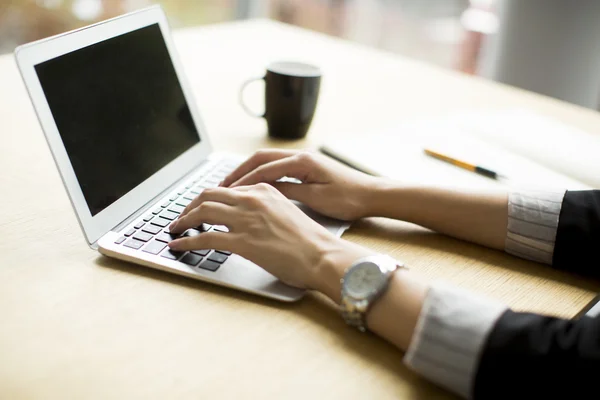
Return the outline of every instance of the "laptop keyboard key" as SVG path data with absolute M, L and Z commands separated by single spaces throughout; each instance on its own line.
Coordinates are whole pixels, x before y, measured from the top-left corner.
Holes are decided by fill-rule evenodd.
M 134 227 L 135 229 L 139 229 L 145 225 L 146 224 L 142 221 L 138 222 Z
M 142 251 L 155 255 L 160 253 L 166 246 L 168 244 L 156 240 L 152 240 L 151 242 L 142 249 Z
M 128 237 L 132 235 L 136 232 L 135 229 L 131 229 L 125 233 L 124 232 L 124 236 Z
M 163 208 L 169 207 L 167 206 L 171 203 L 168 201 L 167 201 L 162 204 L 161 205 L 162 209 Z
M 151 233 L 150 234 L 154 235 L 160 232 L 162 228 L 158 226 L 149 224 L 142 229 L 143 232 Z
M 161 255 L 161 256 L 169 259 L 176 260 L 180 258 L 183 254 L 183 252 L 174 251 L 170 249 L 166 249 Z
M 166 210 L 165 210 L 158 216 L 172 221 L 173 220 L 177 218 L 179 214 Z
M 123 245 L 137 250 L 138 249 L 143 246 L 145 242 L 140 241 L 132 238 L 128 239 Z
M 199 264 L 203 257 L 200 256 L 192 253 L 187 253 L 180 261 L 186 264 L 191 266 L 195 266 Z
M 133 237 L 135 239 L 145 242 L 149 241 L 154 236 L 148 233 L 144 232 L 139 231 L 141 232 L 137 232 Z
M 204 223 L 199 226 L 199 227 L 195 228 L 201 231 L 201 232 L 205 232 L 209 231 L 212 226 L 211 224 Z
M 218 253 L 220 253 L 228 256 L 232 254 L 230 251 L 218 250 L 214 250 Z
M 158 217 L 151 222 L 151 224 L 161 227 L 162 228 L 163 228 L 170 224 L 172 222 L 169 220 L 164 218 Z
M 195 229 L 189 229 L 181 236 L 189 237 L 193 237 L 201 234 L 201 232 Z
M 151 214 L 147 215 L 145 218 L 144 216 L 144 221 L 147 222 L 148 222 L 155 216 Z
M 126 236 L 123 236 L 121 237 L 114 242 L 116 244 L 120 244 L 124 242 L 127 238 Z
M 198 250 L 192 250 L 191 252 L 198 255 L 203 256 L 205 256 L 209 254 L 210 250 L 202 249 Z
M 176 203 L 178 205 L 185 207 L 191 203 L 191 200 L 185 199 L 186 198 L 181 198 L 177 200 Z
M 200 264 L 199 267 L 206 270 L 213 271 L 213 272 L 217 270 L 221 265 L 221 264 L 208 260 L 206 260 Z
M 163 209 L 162 208 L 158 208 L 156 209 L 151 213 L 155 215 L 156 215 L 163 211 Z
M 214 230 L 219 232 L 228 233 L 229 231 L 230 230 L 226 227 L 222 225 L 215 225 L 213 228 Z
M 182 213 L 185 208 L 185 207 L 176 204 L 172 204 L 168 209 L 170 211 L 178 214 Z
M 156 236 L 155 239 L 160 241 L 163 242 L 168 243 L 175 239 L 178 236 L 164 232 L 162 232 Z
M 196 195 L 192 193 L 189 193 L 185 195 L 184 194 L 183 199 L 186 199 L 191 201 L 192 199 L 193 201 L 196 196 Z
M 208 260 L 213 261 L 220 264 L 226 261 L 228 257 L 225 255 L 220 253 L 214 252 L 208 257 Z
M 178 195 L 174 195 L 170 197 L 169 200 L 169 201 L 173 202 L 174 201 L 178 198 Z

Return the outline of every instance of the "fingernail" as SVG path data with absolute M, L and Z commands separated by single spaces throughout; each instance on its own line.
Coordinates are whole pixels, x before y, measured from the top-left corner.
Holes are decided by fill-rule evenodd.
M 172 231 L 175 229 L 178 223 L 178 220 L 176 220 L 172 222 L 169 226 L 169 230 Z
M 171 241 L 168 245 L 171 249 L 177 250 L 177 249 L 179 245 L 178 241 L 176 239 L 175 241 Z
M 226 181 L 223 180 L 221 181 L 220 182 L 218 186 L 220 187 L 223 187 L 224 186 L 224 182 Z

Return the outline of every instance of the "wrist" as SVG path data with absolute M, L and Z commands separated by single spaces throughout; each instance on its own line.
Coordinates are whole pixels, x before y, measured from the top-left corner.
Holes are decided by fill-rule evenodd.
M 313 283 L 312 287 L 316 290 L 324 294 L 337 304 L 341 302 L 341 281 L 347 268 L 351 266 L 356 260 L 366 256 L 375 254 L 375 252 L 337 237 L 333 237 L 321 244 L 320 249 L 320 257 L 314 272 Z
M 412 222 L 412 215 L 417 205 L 412 199 L 412 193 L 418 188 L 397 182 L 393 180 L 384 178 L 377 178 L 367 196 L 364 203 L 368 205 L 367 216 L 376 217 L 384 217 Z
M 365 206 L 365 216 L 372 217 L 380 217 L 385 216 L 386 210 L 386 204 L 389 203 L 393 192 L 397 191 L 398 184 L 386 178 L 375 177 L 369 184 L 369 189 L 364 192 L 364 196 L 362 202 Z

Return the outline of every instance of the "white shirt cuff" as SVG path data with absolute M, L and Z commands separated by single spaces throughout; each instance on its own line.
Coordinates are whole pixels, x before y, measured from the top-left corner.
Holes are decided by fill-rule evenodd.
M 403 361 L 412 369 L 429 380 L 465 398 L 470 398 L 476 371 L 485 342 L 495 323 L 508 307 L 503 304 L 442 283 L 435 283 L 430 287 L 408 350 Z
M 545 192 L 539 191 L 517 191 L 509 193 L 507 234 L 505 242 L 505 252 L 523 258 L 547 264 L 552 264 L 553 254 L 562 203 L 566 190 Z

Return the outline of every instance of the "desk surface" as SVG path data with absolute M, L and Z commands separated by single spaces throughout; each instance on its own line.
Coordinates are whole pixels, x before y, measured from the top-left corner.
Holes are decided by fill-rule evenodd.
M 251 393 L 253 398 L 445 398 L 450 395 L 419 378 L 402 365 L 400 352 L 375 336 L 363 335 L 346 327 L 323 297 L 312 294 L 297 304 L 282 304 L 103 257 L 87 248 L 11 55 L 0 57 L 0 284 L 0 398 L 247 398 Z M 213 26 L 176 32 L 176 43 L 215 148 L 248 153 L 262 147 L 315 147 L 324 139 L 360 135 L 407 117 L 436 115 L 472 108 L 528 107 L 592 132 L 599 132 L 600 118 L 595 112 L 299 29 L 267 21 L 252 21 Z M 403 222 L 372 219 L 356 223 L 344 237 L 402 259 L 425 276 L 446 280 L 503 301 L 517 308 L 571 317 L 592 298 L 599 285 L 503 254 L 444 237 Z M 247 116 L 237 104 L 237 88 L 246 78 L 261 74 L 269 61 L 291 58 L 314 62 L 323 68 L 324 76 L 319 108 L 309 135 L 303 142 L 281 143 L 266 140 L 264 121 Z M 259 87 L 248 92 L 248 100 L 260 106 Z

